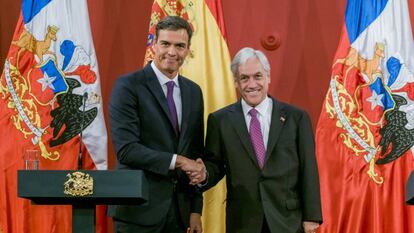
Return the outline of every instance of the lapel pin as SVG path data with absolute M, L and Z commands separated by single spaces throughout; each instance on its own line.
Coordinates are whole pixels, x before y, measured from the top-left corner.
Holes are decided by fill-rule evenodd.
M 286 119 L 282 116 L 281 118 L 280 116 L 280 120 L 283 124 L 284 123 Z

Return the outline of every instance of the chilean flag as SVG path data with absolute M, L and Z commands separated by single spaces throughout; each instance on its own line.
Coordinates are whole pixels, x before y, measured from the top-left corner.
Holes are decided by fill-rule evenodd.
M 316 130 L 316 146 L 321 188 L 323 223 L 317 232 L 332 233 L 414 233 L 412 221 L 414 217 L 414 207 L 405 205 L 405 184 L 413 168 L 414 124 L 414 75 L 414 46 L 407 3 L 407 0 L 348 0 L 341 38 L 333 63 L 330 87 L 326 96 Z
M 71 232 L 71 206 L 50 206 L 32 205 L 29 200 L 17 198 L 17 170 L 23 169 L 23 155 L 26 150 L 37 150 L 39 155 L 39 168 L 43 170 L 70 170 L 77 169 L 79 148 L 83 147 L 84 169 L 107 169 L 107 134 L 104 119 L 98 67 L 90 29 L 87 4 L 87 0 L 22 0 L 22 9 L 0 79 L 0 191 L 0 233 L 18 233 L 27 232 L 36 233 Z M 97 232 L 106 232 L 106 220 L 104 209 L 98 207 Z M 81 141 L 79 134 L 83 130 L 83 138 Z M 84 100 L 85 92 L 89 98 Z

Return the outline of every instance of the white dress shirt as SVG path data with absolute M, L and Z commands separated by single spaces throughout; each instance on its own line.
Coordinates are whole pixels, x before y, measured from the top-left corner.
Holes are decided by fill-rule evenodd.
M 151 62 L 151 66 L 161 86 L 164 93 L 165 97 L 167 97 L 167 82 L 172 81 L 174 82 L 173 98 L 174 100 L 177 112 L 178 124 L 179 128 L 181 128 L 182 116 L 182 108 L 181 93 L 179 84 L 178 79 L 178 74 L 172 79 L 169 78 L 160 71 L 153 62 Z M 170 170 L 174 170 L 177 156 L 177 154 L 174 154 L 169 168 Z

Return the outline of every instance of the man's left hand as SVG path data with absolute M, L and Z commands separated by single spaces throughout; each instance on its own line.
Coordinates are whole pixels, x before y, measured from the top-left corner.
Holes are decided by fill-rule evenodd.
M 187 233 L 202 233 L 202 228 L 201 215 L 198 213 L 191 213 L 190 216 L 189 228 L 187 229 Z
M 304 221 L 303 224 L 303 228 L 305 233 L 316 233 L 317 230 L 320 225 L 320 224 L 316 222 Z

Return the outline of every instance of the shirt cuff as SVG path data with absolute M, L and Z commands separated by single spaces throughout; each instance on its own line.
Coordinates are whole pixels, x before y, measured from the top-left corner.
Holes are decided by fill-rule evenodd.
M 174 154 L 171 161 L 169 168 L 169 170 L 174 170 L 175 168 L 177 156 L 177 154 Z
M 197 184 L 198 188 L 202 188 L 208 184 L 208 182 L 209 174 L 207 170 L 205 171 L 206 177 L 206 179 L 204 180 L 205 181 L 199 184 Z

